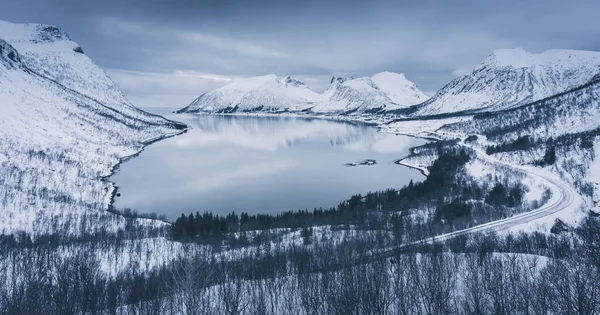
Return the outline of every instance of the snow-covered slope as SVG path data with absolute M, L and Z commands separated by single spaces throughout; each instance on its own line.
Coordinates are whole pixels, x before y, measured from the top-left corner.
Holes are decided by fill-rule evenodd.
M 288 77 L 281 79 L 273 75 L 254 77 L 234 82 L 218 89 L 206 93 L 202 95 L 188 106 L 178 111 L 180 113 L 197 113 L 268 112 L 272 113 L 289 112 L 309 112 L 324 114 L 343 114 L 377 112 L 402 108 L 423 102 L 428 98 L 411 82 L 406 79 L 404 75 L 388 72 L 383 72 L 370 77 L 344 79 L 340 78 L 332 78 L 330 87 L 322 94 L 315 93 L 303 83 Z
M 467 134 L 484 134 L 490 140 L 504 143 L 508 143 L 524 136 L 528 136 L 545 141 L 551 138 L 555 139 L 561 136 L 592 131 L 600 128 L 600 79 L 595 79 L 575 89 L 550 97 L 546 99 L 512 109 L 477 115 L 473 118 L 444 126 L 438 130 Z
M 429 97 L 419 90 L 415 84 L 407 79 L 404 74 L 391 72 L 383 72 L 375 74 L 371 78 L 372 82 L 395 103 L 404 107 L 416 104 L 419 104 L 427 100 Z
M 126 99 L 114 83 L 84 54 L 73 49 L 79 47 L 56 27 L 33 24 L 15 24 L 0 22 L 0 232 L 9 233 L 22 230 L 38 233 L 64 231 L 75 234 L 82 226 L 63 226 L 68 216 L 76 225 L 81 214 L 102 213 L 107 209 L 114 186 L 102 180 L 122 158 L 139 152 L 146 142 L 177 133 L 185 126 L 136 109 Z M 108 227 L 90 226 L 89 231 Z
M 543 100 L 511 109 L 477 115 L 472 118 L 449 124 L 440 128 L 435 132 L 452 136 L 476 135 L 481 139 L 478 143 L 497 159 L 515 165 L 531 165 L 538 166 L 556 174 L 573 189 L 577 190 L 579 194 L 587 203 L 587 209 L 598 206 L 593 198 L 600 193 L 600 189 L 594 180 L 594 173 L 599 157 L 595 154 L 600 143 L 600 77 L 595 76 L 593 80 L 579 87 Z M 551 225 L 554 217 L 570 224 L 575 224 L 586 214 L 577 207 L 571 206 L 553 216 L 547 225 Z
M 306 110 L 311 108 L 320 101 L 322 97 L 308 88 L 303 82 L 294 79 L 288 76 L 282 79 L 272 74 L 268 75 L 255 77 L 245 79 L 234 82 L 215 90 L 203 94 L 186 107 L 177 112 L 184 113 L 211 112 L 216 113 L 247 112 L 256 112 L 260 111 L 269 112 L 296 112 Z
M 416 85 L 406 79 L 403 74 L 399 74 L 388 72 L 382 72 L 371 77 L 353 78 L 332 78 L 330 87 L 324 92 L 325 100 L 311 110 L 318 113 L 334 114 L 377 113 L 403 108 L 420 103 L 428 98 L 414 86 Z
M 549 50 L 540 54 L 535 54 L 519 49 L 509 49 L 495 51 L 469 74 L 457 78 L 436 93 L 430 100 L 419 106 L 415 116 L 441 114 L 466 111 L 492 111 L 510 108 L 542 99 L 583 85 L 599 72 L 600 66 L 600 52 L 567 50 Z
M 353 78 L 351 77 L 346 79 L 333 77 L 330 86 L 324 93 L 325 99 L 311 110 L 316 113 L 337 114 L 349 114 L 369 112 L 379 112 L 398 107 L 383 91 L 381 91 L 378 87 L 370 78 Z
M 164 123 L 164 118 L 144 112 L 132 106 L 118 87 L 108 76 L 105 72 L 101 69 L 87 56 L 79 45 L 71 40 L 65 32 L 55 26 L 39 24 L 17 24 L 0 21 L 0 37 L 16 49 L 27 68 L 51 80 L 55 81 L 61 85 L 98 101 L 103 104 L 121 111 L 135 118 L 158 123 Z

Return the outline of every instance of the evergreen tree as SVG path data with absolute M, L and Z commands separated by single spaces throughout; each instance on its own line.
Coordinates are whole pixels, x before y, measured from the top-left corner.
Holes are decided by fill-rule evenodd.
M 556 157 L 555 146 L 553 145 L 547 148 L 544 158 L 544 163 L 547 165 L 553 165 L 556 161 Z

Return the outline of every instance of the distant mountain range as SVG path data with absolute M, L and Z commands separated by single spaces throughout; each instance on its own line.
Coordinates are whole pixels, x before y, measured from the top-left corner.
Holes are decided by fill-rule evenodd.
M 268 112 L 272 113 L 293 112 L 306 112 L 318 114 L 343 114 L 341 115 L 391 113 L 414 117 L 467 112 L 499 111 L 539 100 L 583 85 L 600 72 L 600 52 L 567 50 L 550 50 L 540 54 L 535 54 L 519 49 L 505 49 L 495 51 L 490 55 L 469 74 L 458 77 L 442 88 L 430 99 L 402 74 L 387 72 L 378 73 L 371 77 L 355 78 L 332 78 L 330 87 L 322 94 L 315 93 L 303 83 L 290 78 L 280 79 L 273 75 L 251 78 L 235 82 L 202 95 L 179 113 L 199 113 Z
M 292 112 L 305 112 L 329 114 L 378 113 L 407 107 L 425 101 L 428 97 L 402 74 L 383 72 L 370 77 L 354 78 L 332 78 L 330 86 L 324 93 L 320 94 L 313 91 L 302 82 L 288 77 L 282 78 L 272 75 L 254 77 L 237 81 L 212 91 L 203 94 L 186 107 L 177 112 L 182 113 L 234 113 L 265 112 L 273 113 Z

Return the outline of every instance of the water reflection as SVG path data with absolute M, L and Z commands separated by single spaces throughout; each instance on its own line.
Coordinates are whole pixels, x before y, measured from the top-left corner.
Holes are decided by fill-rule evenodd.
M 394 187 L 401 187 L 411 179 L 420 179 L 421 175 L 416 171 L 391 163 L 395 159 L 406 155 L 409 147 L 420 144 L 422 140 L 401 136 L 377 133 L 376 129 L 367 125 L 335 122 L 319 119 L 309 119 L 270 117 L 226 116 L 196 116 L 176 115 L 169 118 L 186 122 L 193 127 L 188 133 L 156 143 L 150 146 L 138 157 L 122 165 L 119 172 L 111 178 L 120 188 L 121 196 L 116 199 L 116 206 L 135 208 L 142 212 L 166 213 L 172 219 L 183 212 L 210 211 L 218 213 L 239 212 L 244 211 L 252 213 L 275 213 L 283 210 L 332 206 L 354 194 Z M 343 164 L 367 159 L 377 160 L 377 165 L 349 167 Z
M 201 116 L 187 116 L 185 120 L 202 136 L 193 138 L 183 137 L 178 139 L 177 144 L 182 147 L 201 147 L 217 144 L 228 143 L 253 149 L 275 151 L 281 148 L 288 148 L 306 142 L 319 143 L 323 144 L 327 143 L 333 146 L 343 146 L 347 144 L 363 142 L 363 144 L 373 142 L 378 134 L 374 128 L 362 124 L 342 123 L 333 123 L 327 120 L 319 119 L 306 119 L 283 117 L 215 116 L 203 115 Z

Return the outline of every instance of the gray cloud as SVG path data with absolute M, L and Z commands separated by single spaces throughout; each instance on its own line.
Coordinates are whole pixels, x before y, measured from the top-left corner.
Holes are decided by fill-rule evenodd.
M 16 22 L 36 22 L 60 25 L 83 47 L 85 51 L 121 85 L 128 96 L 139 106 L 182 106 L 203 92 L 220 86 L 238 78 L 271 73 L 282 75 L 290 74 L 304 80 L 317 91 L 326 88 L 330 76 L 368 75 L 385 70 L 403 72 L 422 89 L 431 94 L 457 75 L 467 72 L 494 49 L 519 47 L 536 52 L 557 48 L 599 50 L 600 28 L 589 27 L 600 7 L 597 1 L 530 0 L 484 1 L 479 0 L 435 1 L 430 0 L 412 1 L 322 1 L 260 0 L 248 1 L 214 0 L 127 0 L 82 1 L 78 0 L 5 0 L 0 11 L 0 19 Z

